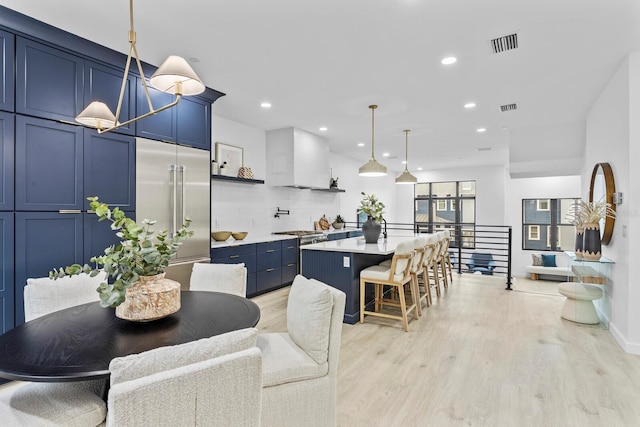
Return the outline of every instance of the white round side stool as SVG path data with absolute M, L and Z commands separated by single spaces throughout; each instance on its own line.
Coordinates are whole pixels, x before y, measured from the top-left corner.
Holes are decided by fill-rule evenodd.
M 586 324 L 596 324 L 601 323 L 599 319 L 592 301 L 601 298 L 603 294 L 602 289 L 597 286 L 578 282 L 563 282 L 558 285 L 559 293 L 567 297 L 561 311 L 561 317 L 574 322 Z

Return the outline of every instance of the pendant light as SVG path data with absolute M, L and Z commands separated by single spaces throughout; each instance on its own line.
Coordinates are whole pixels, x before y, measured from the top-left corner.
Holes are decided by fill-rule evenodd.
M 378 177 L 387 175 L 387 168 L 378 162 L 376 160 L 374 154 L 374 112 L 378 105 L 370 105 L 369 107 L 372 112 L 372 142 L 371 146 L 372 150 L 372 155 L 370 160 L 366 164 L 359 168 L 359 175 L 367 177 Z
M 163 92 L 174 95 L 175 99 L 170 103 L 154 110 L 150 96 L 136 45 L 136 34 L 134 30 L 133 7 L 133 0 L 129 0 L 130 20 L 129 41 L 130 47 L 126 62 L 119 98 L 115 114 L 114 115 L 105 103 L 97 101 L 92 102 L 76 117 L 76 121 L 86 126 L 96 128 L 100 134 L 111 131 L 146 117 L 154 115 L 161 111 L 168 109 L 178 104 L 182 96 L 196 95 L 205 91 L 205 85 L 190 66 L 185 59 L 177 56 L 169 56 L 151 77 L 150 82 L 151 86 Z M 127 82 L 132 56 L 135 60 L 149 108 L 149 112 L 121 123 L 118 120 L 122 105 Z
M 395 179 L 396 184 L 413 184 L 417 183 L 417 178 L 411 174 L 408 170 L 408 134 L 411 130 L 404 130 L 405 136 L 405 169 L 403 173 Z

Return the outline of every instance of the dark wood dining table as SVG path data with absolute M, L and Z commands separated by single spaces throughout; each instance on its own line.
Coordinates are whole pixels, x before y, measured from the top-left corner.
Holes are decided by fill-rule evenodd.
M 158 347 L 176 345 L 232 331 L 255 326 L 260 318 L 260 311 L 257 305 L 248 299 L 226 293 L 199 291 L 182 291 L 181 296 L 181 310 L 167 317 L 149 322 L 133 322 L 116 318 L 114 308 L 101 308 L 98 302 L 85 304 L 51 313 L 20 325 L 0 336 L 0 377 L 16 380 L 51 382 L 79 381 L 109 377 L 109 364 L 112 359 L 153 349 Z

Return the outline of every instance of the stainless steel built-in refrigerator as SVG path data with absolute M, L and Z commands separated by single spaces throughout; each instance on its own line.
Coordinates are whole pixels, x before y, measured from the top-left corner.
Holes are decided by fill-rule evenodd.
M 159 231 L 165 229 L 172 233 L 179 229 L 185 217 L 192 219 L 190 228 L 195 234 L 181 246 L 166 272 L 168 277 L 181 283 L 183 291 L 188 289 L 191 270 L 195 262 L 210 262 L 210 155 L 208 151 L 136 137 L 136 219 L 138 223 L 144 219 L 157 220 L 154 230 Z

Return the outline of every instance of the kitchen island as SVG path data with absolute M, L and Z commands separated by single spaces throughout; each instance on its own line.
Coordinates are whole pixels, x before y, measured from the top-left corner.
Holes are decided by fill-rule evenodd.
M 359 303 L 360 299 L 359 284 L 359 275 L 362 270 L 392 257 L 398 244 L 414 237 L 413 233 L 402 236 L 390 236 L 386 239 L 380 238 L 376 244 L 367 244 L 363 237 L 357 237 L 323 242 L 301 246 L 301 274 L 308 278 L 314 278 L 343 291 L 346 295 L 346 304 L 344 318 L 345 323 L 354 324 L 359 321 Z

